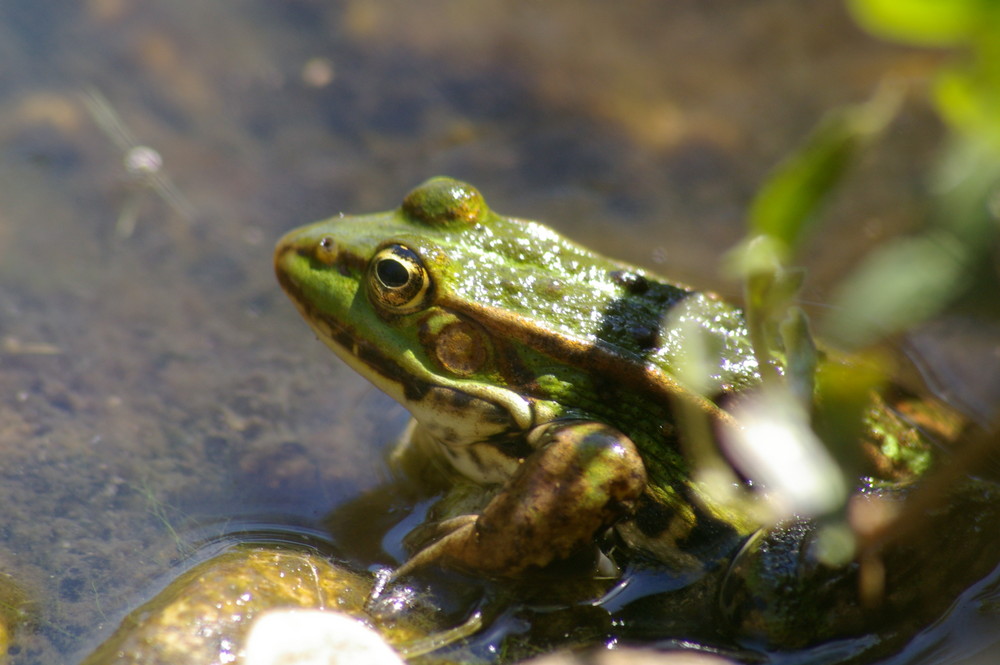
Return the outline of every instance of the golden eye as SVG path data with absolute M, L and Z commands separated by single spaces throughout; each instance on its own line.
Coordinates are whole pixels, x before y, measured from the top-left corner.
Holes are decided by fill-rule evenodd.
M 369 293 L 376 303 L 399 313 L 407 313 L 418 310 L 425 304 L 431 285 L 431 280 L 419 256 L 407 247 L 400 245 L 390 245 L 377 252 L 369 265 Z

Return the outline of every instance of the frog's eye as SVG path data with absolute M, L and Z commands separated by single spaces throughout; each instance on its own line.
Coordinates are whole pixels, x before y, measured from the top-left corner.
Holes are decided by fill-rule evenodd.
M 399 313 L 413 312 L 423 306 L 430 290 L 431 280 L 419 256 L 407 247 L 400 245 L 390 245 L 377 252 L 370 264 L 368 282 L 370 295 L 378 304 Z

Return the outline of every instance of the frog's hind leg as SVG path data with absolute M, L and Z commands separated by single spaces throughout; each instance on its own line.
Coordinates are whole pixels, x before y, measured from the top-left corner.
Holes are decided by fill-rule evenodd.
M 554 561 L 566 558 L 594 542 L 599 534 L 632 512 L 646 485 L 645 469 L 634 443 L 618 431 L 604 424 L 586 421 L 562 421 L 541 426 L 531 434 L 539 440 L 539 448 L 523 462 L 502 491 L 494 497 L 479 516 L 466 515 L 444 521 L 436 528 L 445 535 L 416 554 L 392 575 L 395 579 L 426 565 L 439 564 L 479 574 L 502 577 L 515 577 L 531 567 L 543 567 Z

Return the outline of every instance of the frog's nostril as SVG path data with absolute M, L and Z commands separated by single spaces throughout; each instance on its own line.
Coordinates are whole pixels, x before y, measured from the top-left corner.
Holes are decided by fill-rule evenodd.
M 338 246 L 334 238 L 330 236 L 324 236 L 318 243 L 315 250 L 315 258 L 326 265 L 331 265 L 337 260 L 338 254 Z

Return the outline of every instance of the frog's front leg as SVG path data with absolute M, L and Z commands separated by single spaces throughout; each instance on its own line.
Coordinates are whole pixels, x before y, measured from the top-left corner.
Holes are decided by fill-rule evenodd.
M 646 474 L 641 458 L 632 441 L 617 430 L 601 423 L 582 421 L 562 421 L 540 426 L 530 434 L 538 440 L 538 449 L 524 460 L 499 494 L 490 501 L 479 516 L 467 515 L 444 521 L 438 527 L 445 535 L 418 552 L 393 574 L 398 578 L 426 564 L 440 564 L 480 574 L 505 577 L 515 576 L 532 567 L 540 567 L 569 556 L 589 544 L 603 531 L 632 512 L 646 485 Z

